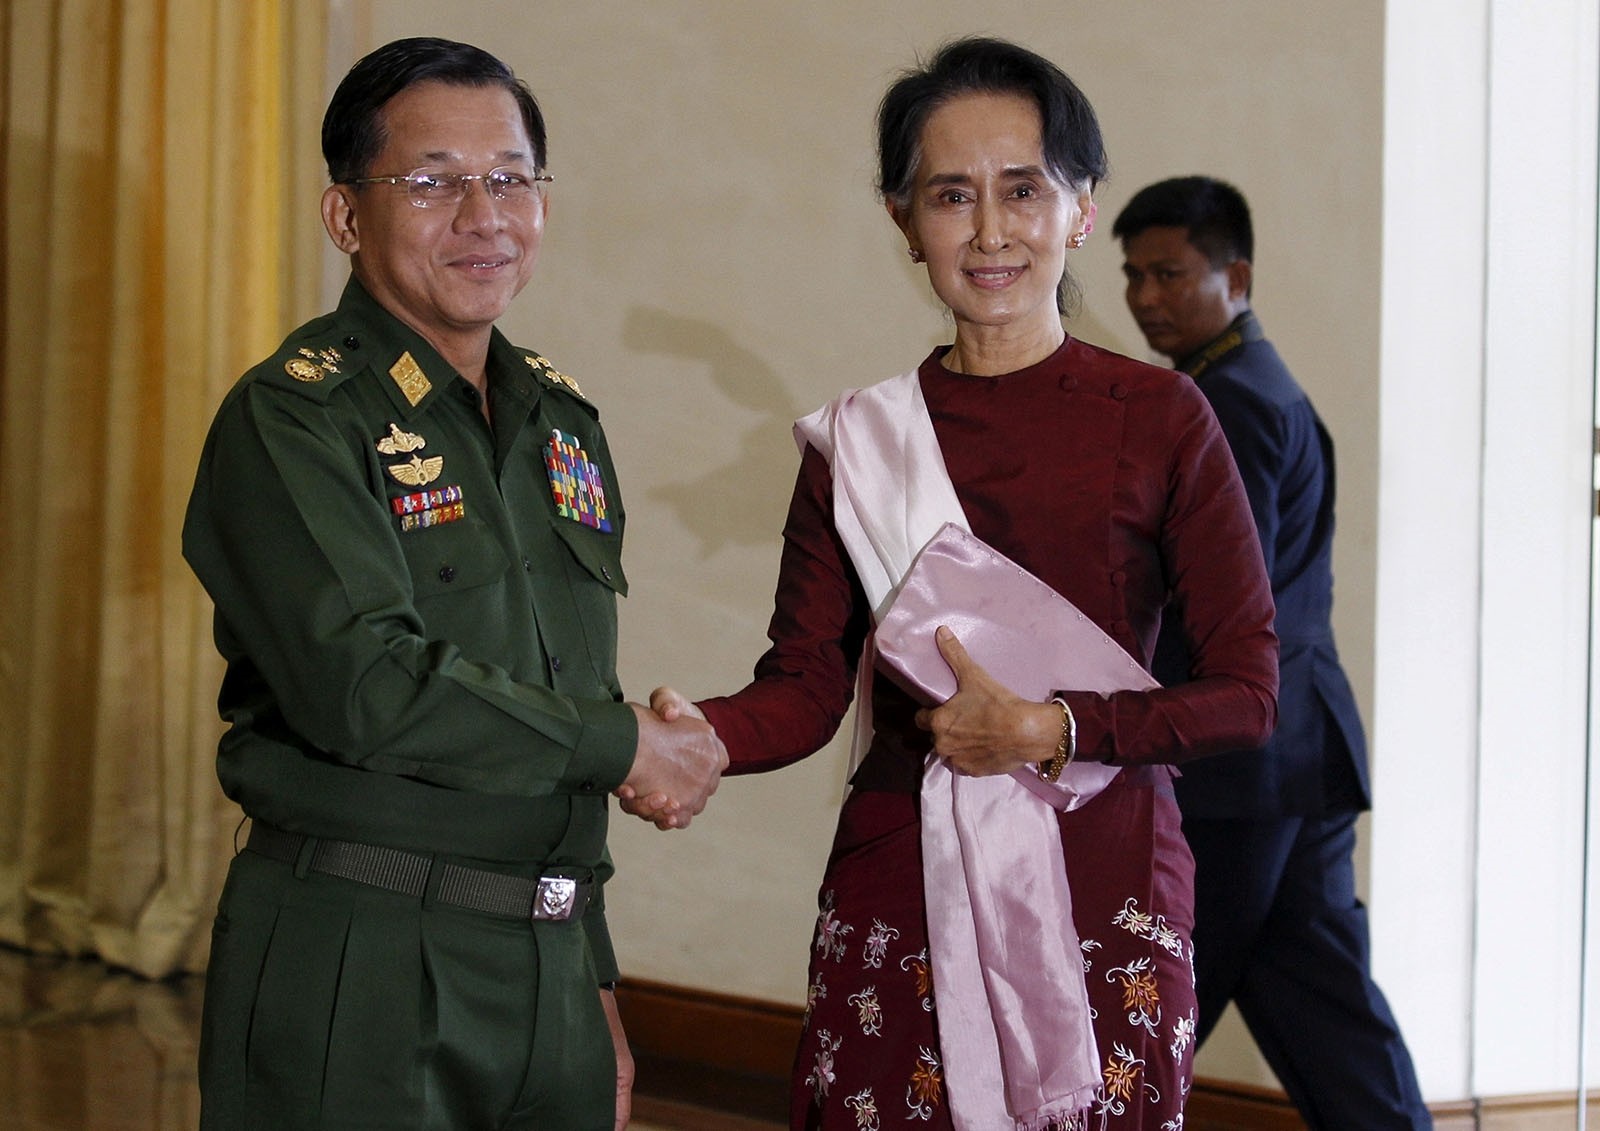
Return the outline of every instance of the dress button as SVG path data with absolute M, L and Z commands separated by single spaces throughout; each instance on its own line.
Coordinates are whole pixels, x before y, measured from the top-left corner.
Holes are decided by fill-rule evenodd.
M 1116 384 L 1111 387 L 1109 391 L 1112 398 L 1120 401 L 1126 399 L 1128 394 L 1126 387 L 1120 384 Z
M 349 349 L 359 349 L 359 339 L 352 335 L 344 338 L 342 344 Z
M 1124 585 L 1126 581 L 1126 575 L 1125 571 L 1119 569 L 1112 572 L 1111 577 L 1111 581 L 1114 586 L 1120 587 Z
M 455 566 L 445 565 L 440 568 L 438 575 L 442 582 L 449 583 L 454 581 L 456 574 Z
M 556 672 L 560 672 L 562 668 L 561 658 L 558 656 L 551 656 L 550 660 L 552 671 Z
M 525 572 L 532 572 L 532 565 L 531 560 L 527 557 L 523 557 L 522 562 Z
M 579 785 L 582 792 L 591 793 L 597 791 L 597 784 L 592 780 L 586 780 Z

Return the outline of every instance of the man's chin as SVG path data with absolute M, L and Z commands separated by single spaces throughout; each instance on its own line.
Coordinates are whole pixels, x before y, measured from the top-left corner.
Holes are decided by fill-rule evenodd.
M 1153 352 L 1174 361 L 1177 355 L 1174 351 L 1177 347 L 1172 337 L 1167 335 L 1145 333 L 1144 335 L 1148 348 Z

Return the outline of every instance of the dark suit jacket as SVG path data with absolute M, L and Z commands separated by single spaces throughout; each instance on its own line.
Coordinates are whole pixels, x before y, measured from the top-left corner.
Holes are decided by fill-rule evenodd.
M 1185 816 L 1248 818 L 1315 814 L 1368 808 L 1370 801 L 1365 740 L 1354 697 L 1336 652 L 1330 620 L 1335 487 L 1333 446 L 1324 425 L 1249 311 L 1221 339 L 1184 364 L 1211 404 L 1232 449 L 1249 498 L 1276 602 L 1280 657 L 1279 725 L 1264 749 L 1221 754 L 1186 764 L 1175 787 Z M 1157 649 L 1154 674 L 1167 686 L 1187 679 L 1190 643 L 1182 638 L 1181 617 L 1168 615 Z

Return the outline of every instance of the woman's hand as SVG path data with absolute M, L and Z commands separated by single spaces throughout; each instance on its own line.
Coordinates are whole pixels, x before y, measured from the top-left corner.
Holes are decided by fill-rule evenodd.
M 1054 756 L 1061 734 L 1061 710 L 1056 704 L 1031 702 L 1014 694 L 974 661 L 951 630 L 941 625 L 936 634 L 937 647 L 957 678 L 957 692 L 940 707 L 917 711 L 916 724 L 933 734 L 935 752 L 957 770 L 975 777 L 1008 773 L 1023 765 L 1045 761 Z
M 624 784 L 615 791 L 622 811 L 638 817 L 653 824 L 662 831 L 683 827 L 688 823 L 688 815 L 681 815 L 678 803 L 663 793 L 654 793 L 640 797 L 631 786 Z M 655 689 L 650 696 L 650 710 L 663 721 L 669 724 L 686 717 L 705 722 L 705 716 L 693 702 L 671 687 L 663 686 Z
M 650 709 L 658 715 L 662 720 L 670 723 L 685 715 L 704 722 L 706 716 L 694 702 L 670 686 L 661 686 L 652 691 L 649 702 Z

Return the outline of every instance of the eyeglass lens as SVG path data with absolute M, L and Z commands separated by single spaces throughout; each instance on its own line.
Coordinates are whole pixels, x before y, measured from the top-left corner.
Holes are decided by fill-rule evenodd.
M 455 173 L 423 169 L 415 171 L 404 179 L 412 203 L 422 207 L 455 205 L 463 199 L 471 181 L 482 181 L 490 196 L 497 200 L 515 202 L 530 199 L 542 190 L 543 182 L 534 174 L 513 168 L 501 167 L 484 174 Z

